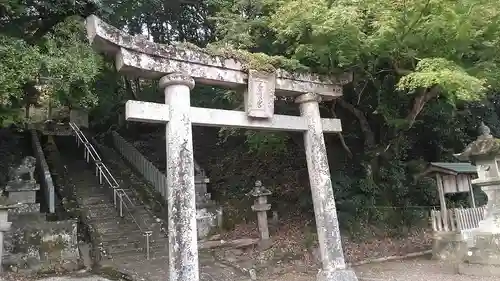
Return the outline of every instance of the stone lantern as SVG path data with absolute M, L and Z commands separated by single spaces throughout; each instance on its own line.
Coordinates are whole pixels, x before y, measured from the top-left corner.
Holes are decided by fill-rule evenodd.
M 256 198 L 252 209 L 253 211 L 257 212 L 258 221 L 258 225 L 261 238 L 261 242 L 260 244 L 262 248 L 268 248 L 271 244 L 268 224 L 267 213 L 271 208 L 271 205 L 267 203 L 267 197 L 273 193 L 263 186 L 261 181 L 255 181 L 254 189 L 248 194 Z
M 472 184 L 478 185 L 484 191 L 488 198 L 484 219 L 479 223 L 479 227 L 472 233 L 474 245 L 468 249 L 464 264 L 459 265 L 459 272 L 472 275 L 481 275 L 500 276 L 500 243 L 498 242 L 500 238 L 500 139 L 494 138 L 491 133 L 490 129 L 483 123 L 480 128 L 480 135 L 476 140 L 467 146 L 463 152 L 455 155 L 459 160 L 466 161 L 472 161 L 476 166 L 478 178 L 472 181 Z
M 8 221 L 8 217 L 9 209 L 17 208 L 19 204 L 14 203 L 6 197 L 1 194 L 0 195 L 0 274 L 3 270 L 3 264 L 2 259 L 4 252 L 3 254 L 4 237 L 4 233 L 10 230 L 12 223 Z

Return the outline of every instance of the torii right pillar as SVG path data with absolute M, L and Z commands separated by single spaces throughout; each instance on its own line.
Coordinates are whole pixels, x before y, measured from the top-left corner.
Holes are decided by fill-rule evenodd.
M 317 276 L 317 281 L 354 281 L 358 279 L 352 270 L 346 268 L 342 246 L 335 201 L 331 179 L 319 108 L 320 96 L 308 93 L 300 96 L 295 100 L 300 106 L 301 115 L 306 121 L 308 126 L 308 130 L 304 132 L 304 141 L 308 171 L 316 221 L 319 246 L 321 257 L 322 267 Z

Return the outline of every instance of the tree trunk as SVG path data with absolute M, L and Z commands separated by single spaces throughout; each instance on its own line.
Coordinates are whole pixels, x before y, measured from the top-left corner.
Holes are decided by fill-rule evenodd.
M 439 93 L 438 88 L 437 86 L 434 86 L 428 89 L 419 89 L 418 93 L 413 102 L 413 104 L 412 108 L 405 119 L 409 122 L 408 123 L 407 129 L 409 129 L 413 126 L 415 122 L 417 117 L 423 109 L 427 102 L 434 98 L 438 97 Z

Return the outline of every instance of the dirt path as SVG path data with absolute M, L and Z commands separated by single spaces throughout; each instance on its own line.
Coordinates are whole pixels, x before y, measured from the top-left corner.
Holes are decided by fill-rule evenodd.
M 430 280 L 437 281 L 496 281 L 500 279 L 497 277 L 480 277 L 461 275 L 455 273 L 453 267 L 449 264 L 423 258 L 416 259 L 388 262 L 377 264 L 372 264 L 361 266 L 356 268 L 358 278 L 363 281 L 428 281 Z
M 497 281 L 499 277 L 475 277 L 455 274 L 452 267 L 448 264 L 442 263 L 424 258 L 417 258 L 417 259 L 397 261 L 363 265 L 355 268 L 359 281 L 460 281 Z M 280 274 L 262 275 L 258 276 L 257 280 L 290 281 L 316 281 L 316 275 L 314 271 L 304 272 L 299 272 L 292 266 L 282 269 Z M 37 281 L 110 281 L 98 276 L 87 276 L 83 277 L 57 277 L 37 279 Z M 33 279 L 27 278 L 18 278 L 21 276 L 12 275 L 10 276 L 4 276 L 0 280 L 4 281 L 33 281 Z
M 478 277 L 455 274 L 452 265 L 424 258 L 416 258 L 418 259 L 396 261 L 372 264 L 354 267 L 359 281 L 446 281 L 498 281 L 499 277 Z M 305 273 L 295 272 L 290 268 L 287 273 L 273 276 L 262 276 L 260 280 L 291 281 L 316 281 L 315 272 Z

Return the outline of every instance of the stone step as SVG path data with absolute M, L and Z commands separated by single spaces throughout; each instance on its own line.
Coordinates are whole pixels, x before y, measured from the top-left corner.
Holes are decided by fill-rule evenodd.
M 81 199 L 81 203 L 84 205 L 93 205 L 100 204 L 108 202 L 112 202 L 113 199 L 111 191 L 109 194 L 107 193 L 88 192 L 91 194 L 87 194 L 84 192 L 77 192 L 78 197 Z
M 136 231 L 128 232 L 123 232 L 107 233 L 102 235 L 100 240 L 104 243 L 111 243 L 120 242 L 133 241 L 142 240 L 143 238 L 143 234 L 141 231 L 137 230 Z
M 129 237 L 124 237 L 123 235 L 111 236 L 102 237 L 101 241 L 103 245 L 108 245 L 131 244 L 141 243 L 145 244 L 146 242 L 146 237 L 141 233 L 137 233 Z M 167 245 L 168 243 L 168 238 L 162 237 L 155 237 L 152 235 L 149 240 L 151 245 L 152 244 Z
M 112 224 L 108 224 L 108 228 L 98 228 L 97 225 L 98 222 L 91 222 L 99 231 L 103 236 L 124 236 L 135 233 L 140 233 L 142 228 L 142 231 L 152 231 L 152 237 L 166 237 L 159 227 L 141 227 L 141 229 L 134 223 L 120 224 L 119 227 L 116 227 Z M 104 221 L 101 225 L 105 225 Z
M 121 245 L 105 246 L 104 248 L 108 254 L 113 257 L 130 257 L 130 256 L 146 254 L 146 247 L 145 243 L 139 243 L 135 244 L 125 244 Z M 159 254 L 164 253 L 164 255 L 168 255 L 168 244 L 150 243 L 150 254 L 152 253 Z
M 107 208 L 102 211 L 98 209 L 93 209 L 87 210 L 88 215 L 91 222 L 96 223 L 121 224 L 131 224 L 136 225 L 135 220 L 142 228 L 147 229 L 154 228 L 158 223 L 145 209 L 139 206 L 137 207 L 129 213 L 127 210 L 123 210 L 123 218 L 119 217 L 119 210 L 114 208 L 113 206 Z M 133 217 L 132 219 L 131 214 Z
M 123 244 L 134 243 L 138 242 L 145 243 L 147 238 L 139 231 L 134 232 L 127 232 L 129 233 L 128 237 L 126 233 L 107 234 L 101 236 L 101 240 L 102 244 L 107 244 L 111 245 L 116 244 Z M 164 244 L 168 243 L 168 237 L 160 236 L 152 234 L 149 238 L 150 243 L 157 243 Z
M 108 205 L 104 208 L 87 208 L 87 214 L 90 220 L 98 220 L 101 218 L 107 219 L 116 218 L 117 215 L 119 215 L 119 211 L 112 205 Z
M 128 220 L 121 218 L 117 215 L 115 219 L 109 220 L 94 220 L 93 225 L 99 230 L 108 230 L 118 232 L 124 232 L 137 229 L 137 225 L 134 223 Z
M 95 196 L 91 198 L 82 198 L 82 205 L 88 208 L 96 209 L 107 208 L 111 206 L 114 206 L 113 198 L 111 194 L 108 196 Z M 129 209 L 134 210 L 143 210 L 146 212 L 147 210 L 143 207 L 141 202 L 135 202 L 131 197 L 132 204 L 126 199 L 124 199 L 124 206 L 126 205 Z M 117 197 L 117 205 L 119 205 L 119 200 Z
M 116 266 L 116 264 L 120 264 L 127 265 L 127 264 L 134 265 L 139 264 L 139 262 L 144 262 L 146 259 L 146 250 L 140 251 L 120 253 L 110 254 L 104 258 L 99 262 L 100 266 Z M 168 250 L 151 249 L 150 252 L 150 259 L 156 259 L 163 258 L 168 261 Z M 168 263 L 164 265 L 168 267 Z
M 111 223 L 113 222 L 103 222 L 105 223 L 97 222 L 92 223 L 92 224 L 97 231 L 98 231 L 100 235 L 124 235 L 131 232 L 138 231 L 139 229 L 136 224 L 127 223 L 115 224 Z M 119 221 L 119 219 L 116 220 Z
M 111 254 L 116 254 L 125 255 L 125 253 L 133 252 L 132 253 L 143 250 L 145 251 L 146 247 L 146 240 L 139 240 L 135 241 L 131 241 L 127 243 L 123 242 L 110 243 L 101 245 Z M 168 250 L 168 242 L 164 241 L 158 241 L 154 243 L 150 241 L 150 251 L 157 250 L 159 251 L 164 250 Z
M 105 212 L 108 210 L 115 209 L 114 203 L 113 203 L 112 199 L 105 200 L 107 199 L 106 198 L 102 199 L 99 202 L 97 201 L 92 204 L 86 204 L 81 206 L 89 210 L 95 210 L 99 212 Z

